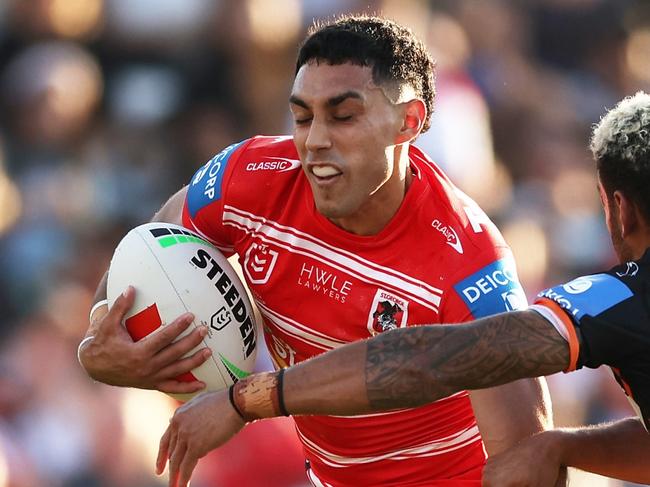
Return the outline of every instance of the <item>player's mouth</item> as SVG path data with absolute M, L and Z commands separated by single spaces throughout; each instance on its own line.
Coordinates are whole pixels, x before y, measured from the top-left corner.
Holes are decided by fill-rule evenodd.
M 310 167 L 310 171 L 316 183 L 320 185 L 325 185 L 332 184 L 342 175 L 342 171 L 335 167 L 331 165 L 314 165 Z

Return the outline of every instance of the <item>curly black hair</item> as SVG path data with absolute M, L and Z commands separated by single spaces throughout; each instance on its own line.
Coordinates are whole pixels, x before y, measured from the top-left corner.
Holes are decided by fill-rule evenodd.
M 316 23 L 309 31 L 299 50 L 296 63 L 296 74 L 302 66 L 312 60 L 323 61 L 332 65 L 347 63 L 372 67 L 373 81 L 378 84 L 393 83 L 409 85 L 424 102 L 427 109 L 427 113 L 422 132 L 426 131 L 430 126 L 430 120 L 435 96 L 434 73 L 434 63 L 424 44 L 408 29 L 388 19 L 373 16 L 359 15 L 346 15 L 326 23 Z
M 594 128 L 590 146 L 595 159 L 599 176 L 606 193 L 610 196 L 617 190 L 621 191 L 636 204 L 648 223 L 650 223 L 650 95 L 639 91 L 633 96 L 626 97 L 604 116 Z

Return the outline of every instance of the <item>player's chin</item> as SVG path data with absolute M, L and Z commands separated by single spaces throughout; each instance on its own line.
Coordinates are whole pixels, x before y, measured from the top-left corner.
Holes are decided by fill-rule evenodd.
M 326 200 L 320 200 L 317 198 L 315 198 L 316 207 L 319 213 L 325 217 L 332 220 L 343 218 L 349 215 L 349 211 L 344 204 L 339 201 L 337 201 L 333 198 L 329 198 Z

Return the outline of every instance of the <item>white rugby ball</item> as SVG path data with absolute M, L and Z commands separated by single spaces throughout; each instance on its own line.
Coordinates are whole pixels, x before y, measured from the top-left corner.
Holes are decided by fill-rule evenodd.
M 212 356 L 204 363 L 178 379 L 189 381 L 197 379 L 205 382 L 207 387 L 201 392 L 222 390 L 253 372 L 257 350 L 257 329 L 252 308 L 245 289 L 237 274 L 220 251 L 196 234 L 178 225 L 155 222 L 139 226 L 130 231 L 117 246 L 109 268 L 107 287 L 109 309 L 121 293 L 131 284 L 136 290 L 135 301 L 125 318 L 124 324 L 132 338 L 137 341 L 169 324 L 182 314 L 189 311 L 195 315 L 195 321 L 179 338 L 201 325 L 207 326 L 208 333 L 202 342 L 186 356 L 206 346 L 212 350 Z M 195 394 L 171 394 L 177 399 L 183 401 L 191 399 Z

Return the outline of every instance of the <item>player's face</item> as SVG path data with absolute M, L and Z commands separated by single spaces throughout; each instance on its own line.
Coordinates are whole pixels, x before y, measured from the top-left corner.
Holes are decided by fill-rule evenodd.
M 306 175 L 310 184 L 318 211 L 344 229 L 361 234 L 370 234 L 378 232 L 399 207 L 405 192 L 404 176 L 394 164 L 393 155 L 398 133 L 402 123 L 401 112 L 398 105 L 392 103 L 381 88 L 373 82 L 371 68 L 349 64 L 335 65 L 311 62 L 302 66 L 295 79 L 290 100 L 290 107 L 294 120 L 294 140 Z
M 601 200 L 604 210 L 606 223 L 616 255 L 621 263 L 634 260 L 634 253 L 623 237 L 619 211 L 616 205 L 607 194 L 600 180 L 598 186 Z

